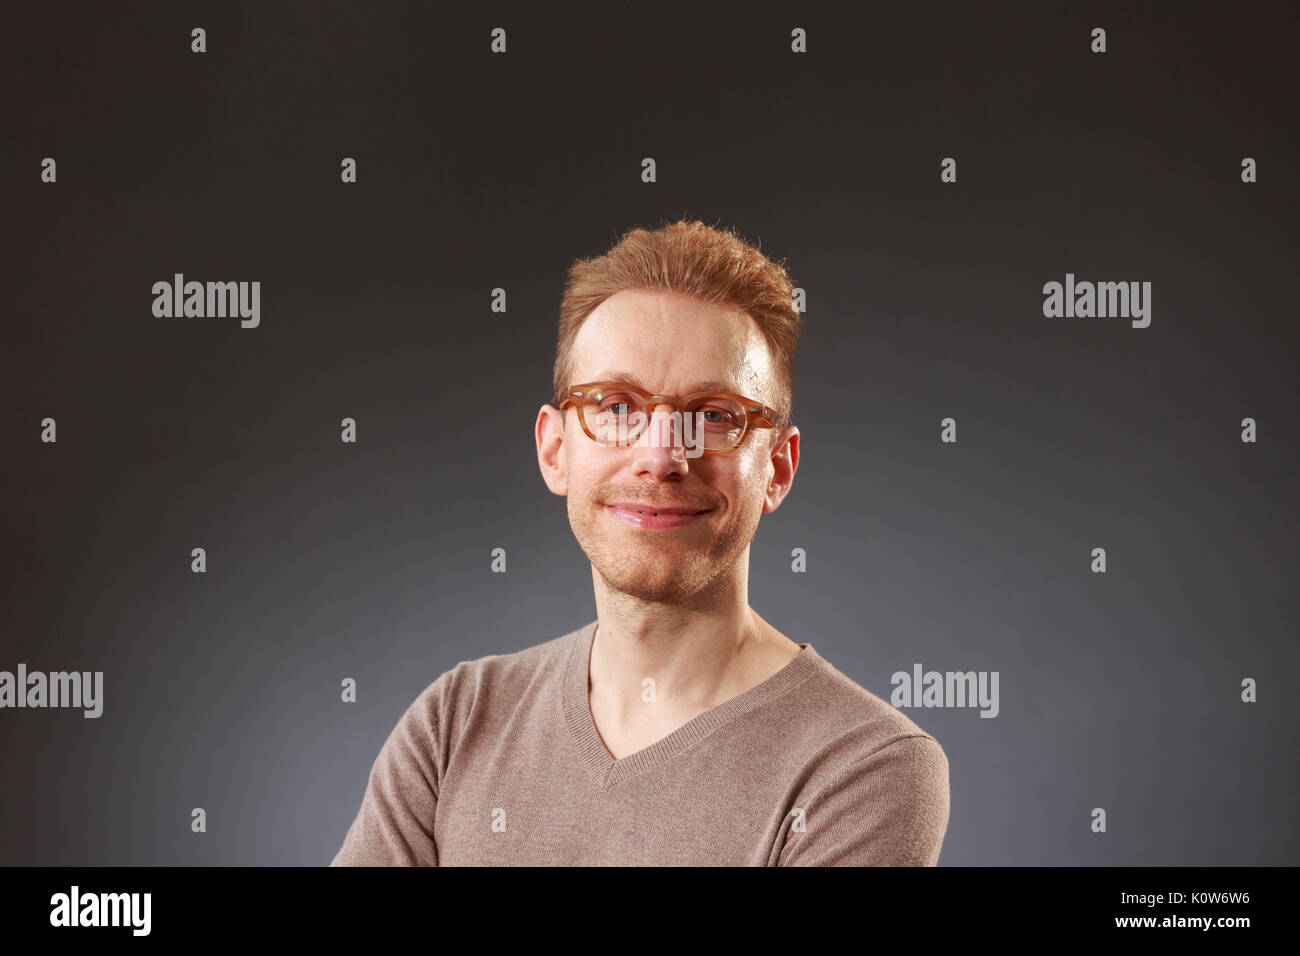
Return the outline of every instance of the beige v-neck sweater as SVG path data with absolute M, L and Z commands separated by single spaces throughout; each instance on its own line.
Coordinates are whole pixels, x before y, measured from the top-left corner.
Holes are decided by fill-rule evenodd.
M 374 762 L 359 810 L 332 865 L 935 865 L 949 817 L 948 763 L 941 746 L 900 711 L 843 675 L 806 643 L 784 668 L 749 690 L 699 715 L 652 745 L 616 761 L 600 739 L 587 702 L 590 652 L 597 621 L 569 634 L 524 650 L 460 663 L 427 686 L 401 717 Z

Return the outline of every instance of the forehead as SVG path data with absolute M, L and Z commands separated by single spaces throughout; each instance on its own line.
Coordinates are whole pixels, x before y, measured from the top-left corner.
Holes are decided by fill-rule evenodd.
M 701 391 L 727 391 L 770 402 L 772 367 L 771 354 L 755 320 L 737 308 L 704 302 L 681 295 L 626 289 L 607 299 L 586 318 L 573 343 L 573 382 L 586 382 L 610 379 L 629 380 L 651 391 L 678 395 Z

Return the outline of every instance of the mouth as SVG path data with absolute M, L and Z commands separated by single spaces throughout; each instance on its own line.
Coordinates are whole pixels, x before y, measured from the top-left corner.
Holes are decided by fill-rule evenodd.
M 683 527 L 697 522 L 712 509 L 702 509 L 674 508 L 618 503 L 605 506 L 606 510 L 622 521 L 635 527 L 651 530 L 669 530 Z

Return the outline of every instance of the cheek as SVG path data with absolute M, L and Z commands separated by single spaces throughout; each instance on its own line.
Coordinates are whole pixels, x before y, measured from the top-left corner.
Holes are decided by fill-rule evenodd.
M 569 473 L 568 483 L 570 507 L 585 510 L 600 508 L 599 499 L 608 491 L 607 474 L 595 468 L 589 463 L 575 462 Z
M 736 475 L 730 484 L 721 491 L 735 512 L 746 515 L 756 512 L 761 512 L 766 493 L 767 477 L 760 469 L 750 469 Z
M 768 479 L 768 473 L 770 466 L 770 459 L 760 454 L 752 448 L 747 448 L 742 452 L 745 456 L 740 465 L 740 483 L 748 488 L 765 487 Z

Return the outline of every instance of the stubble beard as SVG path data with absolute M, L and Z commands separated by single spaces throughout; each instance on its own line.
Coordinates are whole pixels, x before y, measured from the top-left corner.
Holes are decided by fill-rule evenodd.
M 715 527 L 714 537 L 707 537 L 696 528 L 683 533 L 642 530 L 630 526 L 614 531 L 609 526 L 612 522 L 601 503 L 587 498 L 576 512 L 570 495 L 570 525 L 580 545 L 607 588 L 647 602 L 706 607 L 715 601 L 717 591 L 726 585 L 731 570 L 754 533 L 730 523 Z M 728 515 L 715 510 L 702 520 L 715 523 Z

